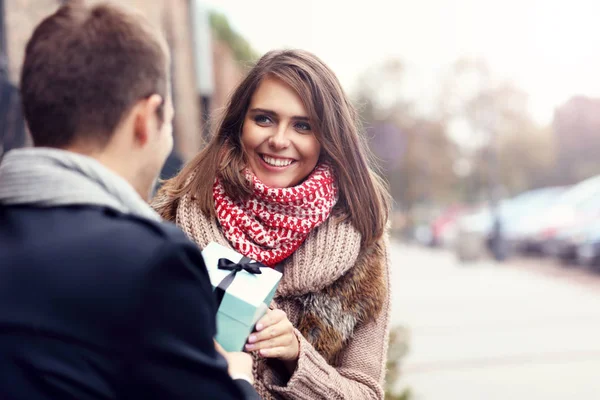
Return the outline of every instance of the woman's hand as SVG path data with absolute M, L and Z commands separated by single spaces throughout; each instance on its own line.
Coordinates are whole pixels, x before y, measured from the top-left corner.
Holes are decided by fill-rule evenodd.
M 251 334 L 245 347 L 247 351 L 258 351 L 261 356 L 267 358 L 274 358 L 292 363 L 289 367 L 293 367 L 292 370 L 295 369 L 295 363 L 298 359 L 299 355 L 300 347 L 298 340 L 294 332 L 294 327 L 288 319 L 286 313 L 281 310 L 270 311 L 256 324 L 256 332 Z

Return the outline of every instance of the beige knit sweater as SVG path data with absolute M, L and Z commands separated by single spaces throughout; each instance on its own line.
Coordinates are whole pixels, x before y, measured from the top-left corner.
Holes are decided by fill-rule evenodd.
M 389 271 L 387 246 L 382 243 L 380 252 L 360 250 L 360 235 L 350 224 L 337 222 L 331 218 L 312 232 L 300 248 L 283 263 L 283 277 L 271 307 L 283 309 L 294 326 L 300 343 L 300 355 L 295 372 L 290 376 L 277 360 L 255 359 L 255 388 L 264 399 L 352 399 L 359 400 L 384 398 L 383 385 L 384 381 L 389 328 Z M 215 220 L 209 220 L 195 208 L 193 200 L 184 198 L 177 209 L 175 222 L 202 248 L 212 241 L 231 247 Z

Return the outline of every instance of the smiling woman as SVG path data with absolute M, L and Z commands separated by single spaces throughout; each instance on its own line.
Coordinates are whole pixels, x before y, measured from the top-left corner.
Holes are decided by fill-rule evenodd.
M 241 141 L 250 168 L 259 180 L 269 186 L 280 188 L 295 186 L 304 180 L 316 166 L 320 156 L 321 146 L 312 130 L 307 113 L 299 96 L 291 87 L 280 80 L 269 77 L 263 80 L 252 97 L 250 108 L 246 115 L 246 119 L 242 131 Z
M 265 399 L 332 399 L 382 399 L 389 317 L 388 263 L 386 234 L 389 200 L 387 189 L 370 165 L 369 152 L 354 109 L 332 71 L 312 54 L 302 51 L 274 51 L 263 56 L 233 94 L 222 121 L 208 146 L 175 178 L 165 183 L 153 204 L 163 217 L 176 223 L 202 248 L 212 241 L 232 247 L 243 255 L 284 272 L 269 313 L 259 321 L 245 348 L 257 358 L 255 377 L 257 391 Z

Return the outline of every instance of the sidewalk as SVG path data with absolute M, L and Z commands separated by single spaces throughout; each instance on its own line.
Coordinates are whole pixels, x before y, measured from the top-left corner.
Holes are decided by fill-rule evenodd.
M 485 261 L 469 265 L 459 265 L 451 253 L 395 244 L 392 248 L 393 325 L 406 325 L 410 331 L 409 353 L 402 366 L 398 389 L 410 388 L 414 400 L 501 400 L 561 399 L 600 400 L 600 379 L 596 376 L 600 366 L 600 292 L 558 275 L 545 275 L 518 265 L 501 264 Z

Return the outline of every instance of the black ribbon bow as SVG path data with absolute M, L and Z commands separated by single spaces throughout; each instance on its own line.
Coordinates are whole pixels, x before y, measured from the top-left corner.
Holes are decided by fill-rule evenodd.
M 237 264 L 225 258 L 220 258 L 218 261 L 218 269 L 227 270 L 231 271 L 217 286 L 216 291 L 217 309 L 219 308 L 224 297 L 226 291 L 234 280 L 237 273 L 243 270 L 253 274 L 262 274 L 260 268 L 267 268 L 262 263 L 254 262 L 248 257 L 243 257 Z

